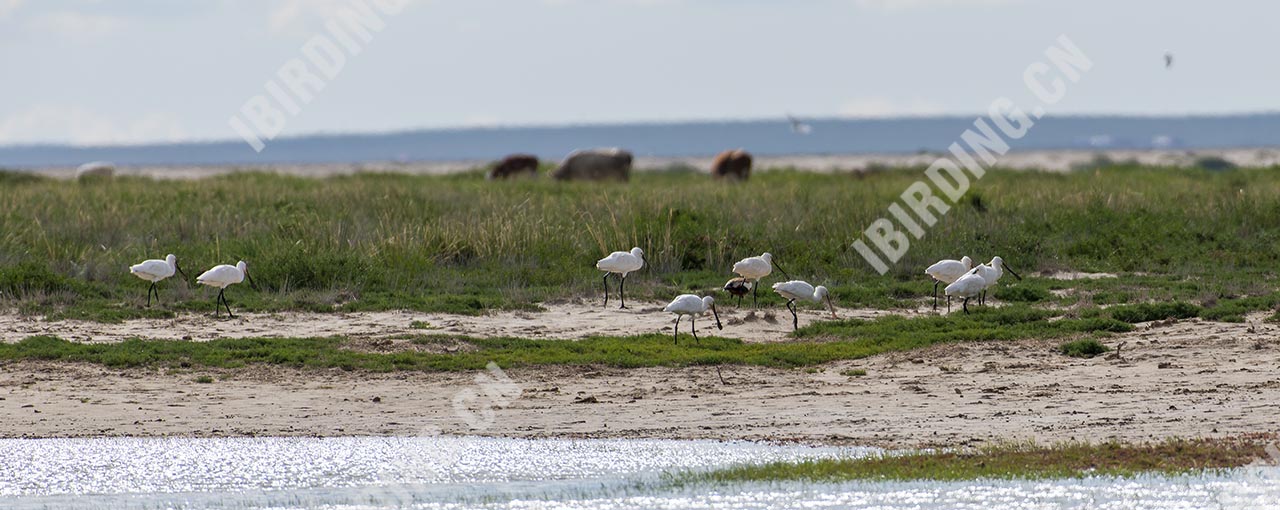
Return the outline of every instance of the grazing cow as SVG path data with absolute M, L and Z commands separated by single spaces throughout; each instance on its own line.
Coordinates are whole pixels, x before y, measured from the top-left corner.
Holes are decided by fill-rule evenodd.
M 108 162 L 95 161 L 95 162 L 86 163 L 78 167 L 75 173 L 76 179 L 80 180 L 100 178 L 110 179 L 115 174 L 115 165 Z
M 741 149 L 728 150 L 721 153 L 716 157 L 712 165 L 711 172 L 714 177 L 719 178 L 729 178 L 737 180 L 747 180 L 749 176 L 753 162 L 752 157 L 749 153 Z
M 489 180 L 500 179 L 504 179 L 521 176 L 526 174 L 530 177 L 536 177 L 539 163 L 539 159 L 535 156 L 526 154 L 515 154 L 507 156 L 493 166 L 487 176 Z
M 552 172 L 551 176 L 558 180 L 600 180 L 613 179 L 628 182 L 634 156 L 630 152 L 620 149 L 612 149 L 597 149 L 576 151 L 570 154 L 557 169 Z

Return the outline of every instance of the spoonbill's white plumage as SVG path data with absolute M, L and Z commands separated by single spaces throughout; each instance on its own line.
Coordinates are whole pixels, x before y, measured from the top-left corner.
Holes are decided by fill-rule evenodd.
M 773 261 L 773 257 L 770 253 L 766 252 L 759 256 L 744 258 L 733 265 L 732 272 L 752 282 L 751 288 L 753 297 L 753 305 L 755 305 L 757 297 L 756 288 L 761 279 L 771 274 L 774 267 L 776 267 L 789 279 L 789 275 L 778 265 Z
M 215 318 L 219 312 L 218 304 L 225 306 L 229 316 L 234 318 L 225 297 L 225 290 L 228 286 L 242 282 L 247 278 L 252 286 L 257 288 L 247 270 L 247 265 L 242 259 L 235 266 L 227 265 L 218 265 L 206 271 L 197 277 L 197 282 L 204 285 L 219 288 L 220 291 L 215 302 Z
M 607 308 L 608 296 L 607 280 L 610 274 L 618 274 L 620 279 L 619 292 L 621 303 L 620 309 L 626 309 L 624 291 L 625 279 L 630 272 L 634 272 L 644 267 L 645 263 L 643 251 L 639 247 L 635 247 L 629 252 L 617 251 L 598 261 L 596 265 L 598 270 L 604 271 L 603 281 L 605 292 L 605 305 Z
M 983 264 L 967 273 L 952 283 L 945 287 L 944 291 L 948 298 L 954 296 L 963 298 L 963 304 L 964 312 L 968 315 L 967 304 L 970 298 L 980 296 L 987 286 L 986 279 L 980 274 Z M 950 302 L 948 299 L 948 306 Z
M 985 300 L 986 290 L 996 285 L 1002 276 L 1004 271 L 1007 270 L 1016 278 L 1021 280 L 1020 276 L 1005 264 L 1001 257 L 995 256 L 989 263 L 978 265 L 979 273 L 985 281 L 985 287 L 980 298 L 980 304 L 985 304 Z
M 129 267 L 130 273 L 141 279 L 151 282 L 147 295 L 148 299 L 147 306 L 151 305 L 151 297 L 154 292 L 158 304 L 159 298 L 157 287 L 158 282 L 173 276 L 176 272 L 182 274 L 184 279 L 188 278 L 178 265 L 176 255 L 168 254 L 165 259 L 149 259 Z
M 939 261 L 928 267 L 924 272 L 935 280 L 933 295 L 934 299 L 933 308 L 936 312 L 937 306 L 937 292 L 939 284 L 951 284 L 964 275 L 973 268 L 973 261 L 969 256 L 965 256 L 960 260 L 947 259 Z
M 714 298 L 710 296 L 702 297 L 691 294 L 685 294 L 676 297 L 672 302 L 665 307 L 663 311 L 676 314 L 676 319 L 673 338 L 678 345 L 678 325 L 682 316 L 690 315 L 691 328 L 695 341 L 699 341 L 696 332 L 696 317 L 710 310 L 715 317 L 717 328 L 723 330 L 714 302 Z
M 825 301 L 829 308 L 833 318 L 837 318 L 834 308 L 829 296 L 828 289 L 823 286 L 815 287 L 805 281 L 797 280 L 776 283 L 771 287 L 774 291 L 788 300 L 787 307 L 793 316 L 793 328 L 798 330 L 798 316 L 794 302 L 799 299 L 819 302 Z

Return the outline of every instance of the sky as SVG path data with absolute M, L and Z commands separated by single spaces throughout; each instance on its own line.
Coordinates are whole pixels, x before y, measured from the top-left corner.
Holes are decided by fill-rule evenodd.
M 1096 64 L 1049 114 L 1122 114 L 1167 115 L 1280 111 L 1280 68 L 1271 50 L 1275 20 L 1280 19 L 1280 2 L 1175 0 L 412 0 L 400 12 L 384 16 L 385 26 L 285 123 L 280 136 L 460 127 L 777 118 L 789 113 L 804 117 L 880 117 L 910 115 L 978 114 L 997 97 L 1025 94 L 1021 72 L 1061 35 L 1067 35 Z M 228 122 L 313 37 L 324 34 L 326 23 L 350 0 L 0 0 L 0 145 L 59 143 L 86 145 L 237 139 Z M 1174 67 L 1165 69 L 1165 51 L 1174 54 Z

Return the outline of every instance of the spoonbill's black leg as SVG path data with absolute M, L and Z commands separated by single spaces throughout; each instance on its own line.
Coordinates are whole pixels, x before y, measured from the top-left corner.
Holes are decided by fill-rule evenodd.
M 951 308 L 951 299 L 950 295 L 947 295 L 947 311 L 949 315 Z
M 604 306 L 607 307 L 608 301 L 608 289 L 607 280 L 610 273 L 605 273 L 603 278 L 603 282 L 605 297 Z
M 674 327 L 673 342 L 676 345 L 678 345 L 678 326 L 680 318 L 680 315 L 677 314 L 677 317 L 676 322 Z
M 938 303 L 937 294 L 937 290 L 939 282 L 935 280 L 935 283 L 933 287 L 933 309 L 936 313 Z
M 691 316 L 691 332 L 695 338 L 695 342 L 700 343 L 700 341 L 696 334 L 696 316 Z
M 219 317 L 220 311 L 220 307 L 222 296 L 222 292 L 225 290 L 220 290 L 219 294 L 215 297 L 215 318 Z
M 624 290 L 625 286 L 625 276 L 620 274 L 620 284 L 619 293 L 621 304 L 620 309 L 626 309 L 625 302 L 625 294 Z
M 964 313 L 968 316 L 969 312 L 967 308 L 967 303 L 969 299 L 967 296 L 964 300 L 963 305 Z
M 758 287 L 758 279 L 752 283 L 753 308 L 754 307 L 758 307 L 757 298 L 756 288 Z
M 218 297 L 222 304 L 226 309 L 230 318 L 234 318 L 234 316 L 225 297 L 225 288 L 221 289 Z
M 797 311 L 794 304 L 796 299 L 792 299 L 787 302 L 787 307 L 793 316 L 793 329 L 798 331 L 798 318 Z

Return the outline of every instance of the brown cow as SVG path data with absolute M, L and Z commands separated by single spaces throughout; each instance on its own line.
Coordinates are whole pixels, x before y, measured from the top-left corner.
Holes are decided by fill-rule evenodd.
M 723 151 L 714 160 L 711 171 L 712 175 L 717 178 L 727 178 L 744 181 L 748 179 L 752 165 L 752 156 L 747 152 L 741 149 Z
M 629 180 L 633 159 L 632 153 L 621 149 L 597 149 L 576 151 L 570 154 L 557 169 L 550 174 L 553 178 L 559 180 L 601 180 L 614 179 L 622 181 Z
M 520 176 L 527 173 L 529 177 L 536 177 L 539 163 L 539 159 L 535 156 L 526 154 L 513 154 L 506 157 L 494 165 L 488 173 L 487 178 L 491 180 L 498 179 L 506 179 Z

